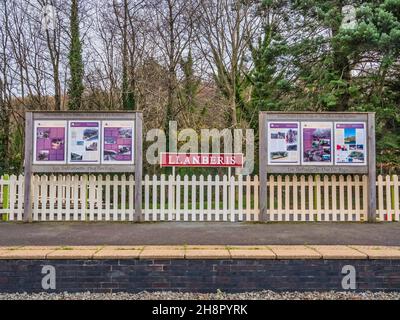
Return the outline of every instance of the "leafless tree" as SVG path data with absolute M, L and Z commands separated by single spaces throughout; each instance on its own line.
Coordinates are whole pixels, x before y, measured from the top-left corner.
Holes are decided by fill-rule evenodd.
M 196 44 L 205 59 L 208 63 L 209 70 L 218 88 L 228 101 L 230 109 L 230 124 L 233 128 L 238 124 L 237 113 L 238 106 L 237 103 L 237 89 L 243 79 L 243 75 L 250 67 L 249 63 L 251 59 L 249 52 L 249 45 L 261 30 L 261 20 L 254 15 L 256 8 L 254 1 L 248 0 L 243 1 L 237 0 L 221 0 L 217 1 L 209 0 L 197 0 L 201 9 L 197 11 L 196 24 Z
M 149 0 L 147 13 L 149 21 L 153 21 L 153 28 L 154 40 L 159 52 L 157 57 L 161 63 L 167 69 L 167 98 L 165 112 L 165 126 L 167 126 L 169 121 L 176 117 L 177 93 L 178 84 L 177 73 L 178 66 L 183 54 L 189 47 L 192 40 L 193 31 L 193 24 L 192 20 L 195 12 L 194 2 L 181 0 Z

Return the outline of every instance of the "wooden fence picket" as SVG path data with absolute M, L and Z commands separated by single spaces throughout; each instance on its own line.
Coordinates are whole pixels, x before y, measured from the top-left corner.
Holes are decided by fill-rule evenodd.
M 345 205 L 344 192 L 345 184 L 344 177 L 345 176 L 341 175 L 339 177 L 339 207 L 340 221 L 345 221 Z
M 118 209 L 119 203 L 119 182 L 118 175 L 114 175 L 112 180 L 113 196 L 113 201 L 112 220 L 114 221 L 118 221 L 119 219 L 118 220 L 119 207 Z
M 245 206 L 246 204 L 245 213 L 245 220 L 248 221 L 252 221 L 252 205 L 251 201 L 252 187 L 253 187 L 250 175 L 247 175 L 246 177 L 245 188 L 246 193 L 245 200 Z
M 168 194 L 168 216 L 167 220 L 169 221 L 173 221 L 174 220 L 173 216 L 174 210 L 174 206 L 175 202 L 173 190 L 174 186 L 174 181 L 175 177 L 171 175 L 168 175 L 167 196 Z
M 128 190 L 129 194 L 128 207 L 129 208 L 128 215 L 128 220 L 132 222 L 133 220 L 134 222 L 135 206 L 134 198 L 135 186 L 135 178 L 133 174 L 130 174 L 128 178 Z M 143 216 L 143 211 L 142 214 Z
M 314 183 L 313 176 L 309 175 L 308 178 L 308 185 L 307 183 L 308 189 L 308 213 L 306 216 L 306 221 L 314 221 L 314 191 L 313 186 L 314 188 Z
M 59 175 L 57 175 L 56 179 L 57 183 L 57 187 L 56 192 L 57 192 L 56 209 L 56 219 L 57 221 L 61 221 L 63 220 L 62 216 L 63 210 L 63 200 L 65 197 L 66 196 L 64 191 L 65 189 L 65 176 Z
M 378 216 L 381 221 L 386 221 L 387 219 L 386 215 L 385 217 L 384 197 L 384 193 L 383 186 L 384 188 L 383 177 L 380 175 L 379 174 L 377 181 L 377 194 L 378 212 Z
M 191 189 L 191 210 L 190 221 L 196 221 L 197 209 L 197 201 L 196 203 L 197 197 L 197 180 L 195 175 L 192 175 L 191 184 L 192 188 Z
M 222 199 L 222 203 L 223 217 L 223 221 L 228 221 L 228 184 L 227 175 L 223 175 L 222 186 L 222 192 L 223 190 Z
M 329 221 L 329 218 L 332 208 L 330 204 L 329 197 L 330 193 L 329 186 L 329 178 L 326 174 L 323 179 L 323 192 L 324 206 L 322 211 L 323 213 L 324 218 L 320 220 L 325 221 Z
M 315 190 L 315 194 L 316 200 L 315 198 L 316 208 L 315 215 L 316 221 L 321 221 L 321 213 L 322 207 L 321 200 L 321 187 L 322 185 L 320 175 L 316 175 L 315 178 L 315 182 L 314 186 Z
M 269 220 L 274 221 L 275 221 L 275 178 L 273 175 L 269 175 L 269 211 L 268 209 L 269 216 Z
M 98 175 L 97 178 L 96 198 L 95 206 L 96 208 L 97 220 L 100 221 L 104 221 L 103 201 L 103 190 L 104 186 L 103 177 L 102 175 Z
M 392 200 L 391 176 L 387 175 L 385 177 L 385 182 L 384 187 L 386 195 L 386 201 L 384 201 L 386 205 L 385 212 L 386 216 L 388 221 L 392 221 L 393 217 Z
M 17 179 L 17 186 L 18 190 L 17 201 L 17 220 L 19 221 L 23 220 L 24 202 L 24 182 L 23 175 L 19 175 Z
M 279 221 L 283 221 L 282 216 L 283 209 L 282 206 L 282 195 L 283 197 L 282 188 L 282 177 L 283 176 L 279 175 L 277 177 L 277 194 L 276 192 L 277 200 L 277 220 Z
M 51 175 L 49 178 L 47 175 L 43 175 L 40 177 L 41 181 L 40 180 L 41 188 L 41 213 L 39 218 L 37 218 L 41 221 L 46 221 L 47 219 L 47 212 L 48 214 L 47 206 L 49 198 L 50 192 L 50 188 L 49 184 L 51 180 Z M 50 207 L 50 202 L 49 205 Z
M 214 184 L 215 186 L 215 219 L 216 221 L 220 221 L 220 179 L 219 175 L 216 175 Z
M 368 199 L 368 176 L 364 175 L 362 177 L 362 182 L 363 188 L 362 186 L 363 194 L 363 221 L 367 221 L 367 217 Z
M 361 219 L 361 208 L 360 204 L 361 200 L 360 195 L 360 180 L 358 175 L 357 174 L 354 178 L 355 184 L 355 198 L 354 196 L 355 204 L 355 221 L 360 221 Z
M 301 175 L 300 180 L 300 194 L 301 204 L 300 217 L 300 221 L 305 221 L 306 215 L 306 187 L 305 176 L 303 175 Z
M 166 220 L 165 217 L 165 175 L 163 174 L 161 175 L 160 186 L 160 219 L 161 221 L 165 221 Z
M 253 187 L 254 201 L 253 210 L 254 216 L 254 220 L 259 221 L 259 180 L 257 174 L 255 177 L 254 175 Z
M 285 175 L 284 183 L 285 189 L 285 200 L 284 211 L 284 216 L 283 221 L 290 221 L 290 188 L 290 177 L 287 175 Z
M 16 184 L 17 178 L 15 175 L 11 175 L 9 178 L 9 213 L 10 221 L 17 220 L 18 216 L 16 215 L 15 214 L 15 205 L 17 201 L 17 195 Z
M 126 188 L 127 184 L 126 181 L 126 177 L 124 173 L 121 177 L 120 183 L 121 187 L 121 199 L 120 203 L 121 209 L 121 220 L 123 221 L 127 221 L 128 219 L 127 211 L 126 207 L 127 201 L 128 200 L 126 196 Z
M 209 175 L 207 177 L 207 184 L 206 182 L 207 188 L 206 186 L 207 194 L 207 201 L 206 199 L 207 206 L 206 217 L 206 221 L 212 221 L 212 190 L 213 184 L 212 177 L 213 176 Z
M 65 219 L 66 221 L 70 221 L 71 219 L 71 211 L 72 213 L 71 206 L 71 201 L 72 197 L 71 194 L 72 186 L 71 175 L 67 175 L 65 180 L 66 188 L 64 203 L 65 203 Z
M 399 179 L 397 175 L 394 175 L 393 178 L 393 211 L 395 217 L 395 221 L 400 221 L 400 213 L 399 194 L 399 187 L 400 189 Z
M 188 221 L 189 207 L 189 184 L 188 175 L 184 175 L 183 186 L 183 219 L 184 221 Z
M 204 179 L 203 175 L 200 175 L 199 182 L 199 219 L 200 221 L 204 221 Z
M 331 188 L 332 206 L 332 221 L 337 221 L 338 213 L 337 202 L 338 204 L 337 197 L 337 183 L 336 176 L 332 176 L 331 179 Z
M 145 175 L 144 184 L 144 189 L 145 187 L 144 194 L 144 198 L 145 196 L 144 203 L 144 220 L 146 221 L 150 221 L 149 214 L 150 216 L 150 186 L 149 175 Z
M 158 191 L 157 177 L 158 176 L 154 175 L 152 177 L 152 219 L 153 221 L 157 221 L 158 219 L 158 200 L 157 189 Z M 161 206 L 161 203 L 160 204 Z
M 56 176 L 52 174 L 50 177 L 48 185 L 49 187 L 48 201 L 49 205 L 48 216 L 49 221 L 54 221 L 55 206 L 55 202 L 57 189 L 57 178 Z
M 175 200 L 175 219 L 176 221 L 180 221 L 181 219 L 181 178 L 179 174 L 178 176 L 176 176 L 175 186 L 176 192 L 175 190 L 175 195 L 176 199 L 172 199 Z
M 233 222 L 235 221 L 236 216 L 235 211 L 236 213 L 235 206 L 235 199 L 236 201 L 235 192 L 235 178 L 234 176 L 230 176 L 229 179 L 229 207 L 230 221 Z
M 243 210 L 243 177 L 242 175 L 238 175 L 237 177 L 238 181 L 237 186 L 238 187 L 237 190 L 238 198 L 237 196 L 238 202 L 237 208 L 238 214 L 238 221 L 244 221 Z
M 87 215 L 86 217 L 87 212 L 88 194 L 88 177 L 87 175 L 83 175 L 81 178 L 80 189 L 80 197 L 81 209 L 80 220 L 83 221 L 87 220 Z
M 346 221 L 351 221 L 354 219 L 352 218 L 353 212 L 353 198 L 352 193 L 353 195 L 352 188 L 353 183 L 351 175 L 347 175 L 346 180 L 347 198 L 347 214 Z

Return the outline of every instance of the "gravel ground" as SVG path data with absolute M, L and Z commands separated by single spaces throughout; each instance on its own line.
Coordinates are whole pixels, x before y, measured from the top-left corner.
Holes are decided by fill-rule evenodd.
M 205 294 L 195 293 L 164 292 L 142 292 L 134 294 L 130 293 L 92 293 L 88 292 L 80 293 L 39 293 L 35 294 L 19 293 L 12 293 L 10 294 L 0 293 L 0 300 L 400 300 L 400 292 L 361 292 L 357 293 L 351 292 L 281 292 L 279 293 L 270 291 L 252 292 L 230 294 L 221 292 Z

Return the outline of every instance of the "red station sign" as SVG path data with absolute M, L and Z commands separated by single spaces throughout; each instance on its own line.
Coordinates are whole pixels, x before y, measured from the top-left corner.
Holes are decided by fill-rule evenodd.
M 228 167 L 237 167 L 242 168 L 244 161 L 242 153 L 176 153 L 166 153 L 162 152 L 161 155 L 161 159 L 160 163 L 161 167 Z

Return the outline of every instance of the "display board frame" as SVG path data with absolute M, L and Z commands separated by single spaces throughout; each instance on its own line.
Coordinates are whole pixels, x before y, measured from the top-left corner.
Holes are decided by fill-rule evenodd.
M 135 221 L 140 220 L 141 214 L 142 197 L 141 192 L 142 176 L 143 138 L 142 134 L 143 120 L 143 116 L 142 112 L 127 111 L 114 111 L 110 112 L 98 111 L 27 111 L 25 114 L 25 155 L 24 162 L 25 184 L 25 204 L 32 204 L 31 199 L 31 178 L 33 173 L 84 173 L 88 174 L 107 173 L 134 173 L 135 177 Z M 66 147 L 64 162 L 56 163 L 52 162 L 44 163 L 40 163 L 33 161 L 36 141 L 35 124 L 38 121 L 62 121 L 67 121 L 67 131 L 69 126 L 69 121 L 99 121 L 100 125 L 98 133 L 100 137 L 99 141 L 100 163 L 68 163 L 68 141 L 64 141 Z M 134 125 L 133 132 L 133 163 L 123 163 L 119 164 L 115 163 L 106 164 L 101 162 L 102 157 L 103 143 L 101 137 L 104 133 L 101 125 L 102 121 L 133 121 Z M 32 209 L 31 205 L 25 205 L 24 216 L 24 221 L 32 221 Z M 68 130 L 65 134 L 66 140 L 69 136 Z
M 267 174 L 365 174 L 369 176 L 368 205 L 368 221 L 376 221 L 376 181 L 375 134 L 375 113 L 369 112 L 281 112 L 268 111 L 259 113 L 259 164 L 260 186 L 260 220 L 264 221 L 268 221 L 267 208 Z M 298 138 L 300 161 L 300 165 L 277 164 L 269 164 L 268 124 L 275 121 L 278 122 L 299 122 L 300 126 Z M 339 122 L 342 123 L 357 123 L 361 122 L 366 124 L 366 152 L 367 154 L 365 164 L 336 164 L 335 153 L 335 124 Z M 332 162 L 326 165 L 322 164 L 315 165 L 307 163 L 305 166 L 302 161 L 303 157 L 303 147 L 302 143 L 303 137 L 303 122 L 311 123 L 314 122 L 332 122 L 331 152 Z

